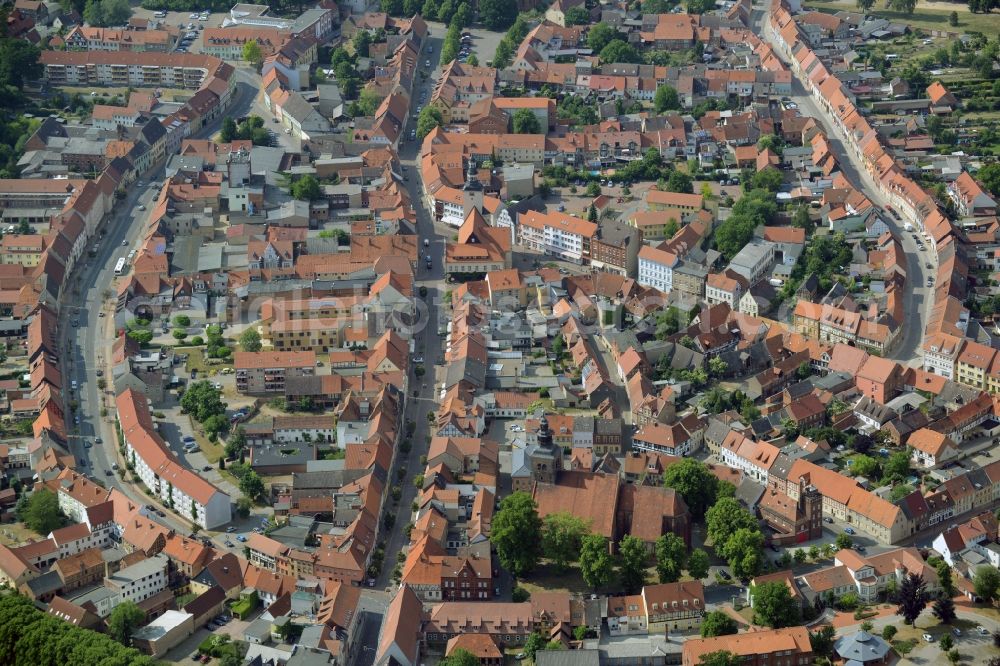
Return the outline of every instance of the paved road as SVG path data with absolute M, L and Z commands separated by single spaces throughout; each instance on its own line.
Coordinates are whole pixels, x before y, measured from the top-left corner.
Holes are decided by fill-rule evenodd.
M 900 239 L 907 261 L 907 278 L 904 289 L 904 314 L 905 320 L 902 324 L 901 338 L 886 356 L 907 365 L 917 365 L 921 363 L 923 335 L 933 302 L 932 288 L 926 288 L 926 279 L 936 273 L 936 256 L 931 250 L 920 251 L 910 233 L 905 231 L 901 223 L 886 213 L 885 218 L 896 237 Z M 801 82 L 793 74 L 791 99 L 798 104 L 803 115 L 811 116 L 821 123 L 845 176 L 877 206 L 886 211 L 888 203 L 876 186 L 874 181 L 854 152 L 847 148 L 845 139 L 839 128 L 806 91 Z M 753 13 L 756 34 L 773 45 L 776 55 L 785 61 L 775 41 L 764 26 L 770 5 L 770 0 Z
M 62 310 L 61 343 L 65 399 L 79 399 L 80 426 L 70 428 L 70 452 L 80 461 L 81 469 L 107 486 L 116 488 L 141 505 L 155 502 L 133 485 L 122 481 L 110 468 L 117 458 L 117 438 L 114 428 L 114 397 L 106 359 L 115 335 L 109 324 L 113 316 L 113 302 L 105 299 L 105 292 L 115 293 L 113 268 L 117 259 L 126 255 L 142 236 L 148 213 L 137 210 L 140 204 L 148 208 L 157 191 L 147 184 L 151 181 L 163 182 L 165 166 L 162 162 L 141 178 L 144 185 L 132 184 L 125 199 L 116 205 L 114 215 L 103 224 L 103 237 L 93 241 L 99 248 L 96 256 L 83 260 L 68 282 L 77 285 L 66 293 Z M 236 69 L 237 87 L 228 113 L 241 116 L 251 106 L 259 86 L 255 84 L 255 74 Z M 188 533 L 191 524 L 166 511 L 166 518 L 155 518 L 180 533 Z M 222 121 L 221 117 L 196 134 L 194 138 L 206 138 L 217 131 Z M 109 386 L 103 391 L 98 387 L 97 370 L 104 372 Z M 70 397 L 70 382 L 75 379 L 79 384 L 78 396 Z M 86 449 L 85 442 L 93 443 L 98 435 L 104 443 Z M 100 416 L 102 406 L 108 410 L 106 419 Z M 78 328 L 71 325 L 72 319 L 78 320 Z
M 418 264 L 416 279 L 417 288 L 425 287 L 427 292 L 418 305 L 419 318 L 415 332 L 415 356 L 423 356 L 426 373 L 422 379 L 411 373 L 409 394 L 406 401 L 405 420 L 414 422 L 416 427 L 411 439 L 412 447 L 408 455 L 398 455 L 390 475 L 391 483 L 401 485 L 402 495 L 397 508 L 387 508 L 395 517 L 395 523 L 383 537 L 386 555 L 383 569 L 375 584 L 376 590 L 392 590 L 392 574 L 397 554 L 405 550 L 408 543 L 404 528 L 411 520 L 410 506 L 416 498 L 417 491 L 412 482 L 414 475 L 422 473 L 419 460 L 427 451 L 428 422 L 426 413 L 437 408 L 438 401 L 433 395 L 436 373 L 443 368 L 443 338 L 438 335 L 439 322 L 444 321 L 441 302 L 446 286 L 444 281 L 443 260 L 445 244 L 454 231 L 443 224 L 436 224 L 422 194 L 419 153 L 420 145 L 417 141 L 404 141 L 399 147 L 399 155 L 406 174 L 404 183 L 416 212 L 421 258 Z M 439 64 L 441 42 L 446 28 L 440 24 L 431 23 L 420 61 L 430 60 L 435 69 L 424 82 L 418 77 L 411 103 L 411 124 L 405 128 L 404 137 L 408 138 L 416 108 L 428 102 L 440 71 Z M 363 642 L 355 657 L 355 666 L 368 666 L 374 661 L 375 651 L 366 647 L 376 645 L 383 614 L 374 606 L 363 614 Z M 407 472 L 405 478 L 397 482 L 397 470 L 403 466 Z M 426 266 L 422 255 L 430 255 L 432 262 L 430 270 Z M 427 53 L 427 45 L 433 46 L 433 54 Z M 425 101 L 421 102 L 421 91 L 426 93 Z M 429 241 L 429 247 L 423 247 L 424 238 Z

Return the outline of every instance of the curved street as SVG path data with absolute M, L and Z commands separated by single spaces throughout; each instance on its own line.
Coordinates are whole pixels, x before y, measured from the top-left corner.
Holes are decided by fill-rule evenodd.
M 152 504 L 164 510 L 166 517 L 149 516 L 182 534 L 190 533 L 190 522 L 181 519 L 131 483 L 123 481 L 110 467 L 118 461 L 113 387 L 108 359 L 115 336 L 112 323 L 117 286 L 114 274 L 114 263 L 136 246 L 143 236 L 148 214 L 138 208 L 141 204 L 148 210 L 158 191 L 150 182 L 162 183 L 165 173 L 165 161 L 161 161 L 126 189 L 126 197 L 116 205 L 116 213 L 103 222 L 100 239 L 92 239 L 91 247 L 97 246 L 97 256 L 82 258 L 71 278 L 74 288 L 66 291 L 60 309 L 60 340 L 64 398 L 66 404 L 77 400 L 81 424 L 73 426 L 67 423 L 70 451 L 80 463 L 81 469 L 106 486 L 119 490 L 139 505 Z M 236 69 L 237 86 L 226 115 L 240 116 L 247 113 L 254 103 L 259 87 L 259 76 L 245 70 Z M 224 114 L 191 137 L 208 138 L 221 127 Z M 107 382 L 106 389 L 99 388 L 98 370 Z M 79 389 L 75 396 L 70 389 L 72 379 L 78 381 Z M 104 443 L 87 448 L 85 444 L 94 442 L 96 436 Z M 102 417 L 101 409 L 106 409 L 106 416 Z
M 902 222 L 887 214 L 883 218 L 901 244 L 907 260 L 903 307 L 905 321 L 899 322 L 901 337 L 884 357 L 912 366 L 922 364 L 923 335 L 931 309 L 933 287 L 927 288 L 927 278 L 936 274 L 936 256 L 927 243 L 923 252 L 919 249 L 911 232 L 905 231 Z M 887 212 L 889 207 L 874 181 L 854 152 L 847 148 L 845 139 L 839 127 L 815 101 L 792 70 L 792 94 L 788 97 L 798 105 L 801 114 L 815 118 L 821 125 L 831 145 L 843 174 L 876 206 Z M 769 30 L 765 26 L 771 5 L 769 0 L 759 9 L 754 9 L 754 32 L 773 47 L 776 56 L 789 66 Z

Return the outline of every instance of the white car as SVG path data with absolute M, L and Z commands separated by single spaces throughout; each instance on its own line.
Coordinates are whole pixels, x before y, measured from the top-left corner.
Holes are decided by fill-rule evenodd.
M 922 636 L 923 640 L 927 642 L 934 642 L 934 637 L 930 634 L 925 632 Z
M 199 18 L 199 14 L 195 12 L 196 13 L 192 13 L 189 15 L 189 19 L 196 20 Z

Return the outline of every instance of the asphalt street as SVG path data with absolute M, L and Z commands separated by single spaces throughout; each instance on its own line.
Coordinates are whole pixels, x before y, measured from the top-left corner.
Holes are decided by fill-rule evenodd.
M 921 365 L 923 335 L 933 302 L 933 287 L 926 287 L 926 279 L 936 274 L 936 254 L 930 250 L 930 243 L 925 243 L 925 250 L 920 250 L 910 232 L 905 231 L 902 223 L 887 213 L 884 218 L 894 234 L 900 241 L 907 259 L 903 309 L 905 321 L 901 323 L 901 337 L 885 356 L 906 365 Z M 800 80 L 793 75 L 791 100 L 798 104 L 801 114 L 815 118 L 822 125 L 844 175 L 877 206 L 888 212 L 888 202 L 883 196 L 858 156 L 848 148 L 843 134 L 827 113 L 818 106 L 812 96 L 807 93 Z M 776 55 L 788 65 L 770 32 L 763 29 L 771 2 L 765 2 L 762 8 L 754 11 L 754 24 L 756 34 L 773 45 Z
M 141 240 L 148 217 L 148 210 L 159 189 L 150 182 L 163 183 L 165 162 L 161 161 L 127 189 L 126 197 L 115 205 L 115 212 L 103 225 L 99 237 L 92 240 L 91 247 L 97 246 L 96 256 L 84 256 L 66 283 L 74 286 L 65 290 L 61 310 L 61 359 L 65 402 L 78 401 L 79 425 L 68 424 L 70 450 L 79 462 L 80 470 L 108 487 L 115 487 L 139 505 L 154 504 L 163 509 L 166 517 L 151 517 L 185 535 L 190 531 L 190 522 L 177 517 L 132 484 L 123 481 L 110 467 L 118 461 L 114 408 L 114 394 L 107 360 L 114 337 L 110 322 L 113 318 L 116 289 L 114 266 L 118 258 L 123 257 Z M 244 115 L 252 105 L 259 88 L 259 77 L 249 71 L 236 69 L 237 85 L 227 115 Z M 192 137 L 205 139 L 218 131 L 224 117 L 220 116 Z M 99 370 L 108 384 L 103 391 L 99 386 Z M 78 381 L 79 389 L 74 396 L 70 388 L 73 380 Z M 95 437 L 101 437 L 103 444 L 95 444 Z M 102 408 L 107 410 L 105 418 L 101 416 Z

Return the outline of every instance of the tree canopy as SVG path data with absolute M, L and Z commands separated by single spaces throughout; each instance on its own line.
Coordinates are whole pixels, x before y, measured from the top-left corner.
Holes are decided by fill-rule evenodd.
M 243 351 L 250 352 L 259 352 L 262 348 L 261 336 L 254 327 L 249 327 L 240 334 L 239 339 L 239 343 Z
M 132 634 L 141 624 L 145 618 L 145 612 L 136 605 L 133 601 L 125 600 L 115 606 L 108 619 L 108 631 L 113 638 L 124 645 L 130 644 Z
M 515 134 L 536 134 L 543 133 L 542 127 L 536 114 L 530 109 L 519 109 L 513 114 L 512 123 L 513 130 Z
M 124 647 L 109 636 L 78 627 L 39 610 L 27 598 L 14 594 L 0 596 L 0 664 L 59 664 L 63 666 L 91 666 L 98 663 L 104 666 L 153 666 L 154 658 L 139 653 L 137 649 Z
M 323 195 L 322 189 L 318 180 L 310 174 L 306 174 L 293 182 L 290 188 L 290 193 L 293 198 L 304 201 L 311 201 L 320 199 Z
M 599 56 L 602 63 L 642 63 L 642 57 L 635 48 L 623 40 L 616 38 L 607 43 L 601 50 Z
M 656 568 L 660 583 L 678 582 L 682 571 L 685 567 L 687 558 L 687 546 L 683 539 L 672 533 L 660 535 L 655 544 Z
M 603 588 L 610 584 L 614 576 L 614 565 L 607 539 L 601 535 L 591 534 L 582 538 L 579 562 L 581 574 L 585 582 L 593 589 Z
M 663 84 L 657 88 L 654 97 L 654 108 L 659 114 L 669 110 L 676 110 L 681 108 L 679 96 L 676 89 L 672 86 L 668 84 Z
M 552 561 L 558 571 L 565 571 L 569 565 L 579 554 L 583 537 L 588 534 L 588 527 L 584 520 L 568 512 L 557 512 L 544 517 L 542 529 L 542 549 L 545 557 Z
M 718 486 L 718 480 L 708 469 L 704 464 L 691 458 L 685 458 L 664 470 L 664 485 L 675 490 L 682 495 L 695 519 L 699 519 L 704 516 L 707 508 L 715 502 Z
M 594 53 L 600 53 L 611 41 L 615 39 L 618 33 L 612 26 L 606 23 L 599 23 L 590 28 L 587 37 L 587 43 Z
M 701 627 L 701 636 L 706 638 L 734 634 L 738 633 L 738 626 L 735 620 L 723 611 L 717 610 L 709 612 L 704 616 Z
M 515 576 L 521 576 L 534 568 L 541 553 L 542 533 L 542 523 L 538 515 L 537 506 L 530 495 L 522 491 L 518 491 L 503 499 L 492 523 L 491 541 L 496 549 L 500 563 Z
M 780 628 L 792 626 L 799 623 L 801 614 L 801 608 L 798 601 L 793 597 L 786 583 L 782 581 L 764 582 L 752 589 L 754 616 L 753 620 L 755 624 L 761 624 L 773 628 Z
M 480 0 L 478 7 L 478 13 L 480 21 L 491 30 L 504 30 L 513 24 L 518 16 L 517 4 L 504 0 Z
M 33 492 L 30 497 L 19 502 L 17 508 L 17 518 L 32 530 L 42 535 L 47 535 L 54 530 L 60 527 L 66 522 L 66 518 L 59 507 L 58 497 L 45 487 Z
M 642 588 L 646 581 L 645 572 L 648 554 L 645 545 L 640 538 L 627 534 L 619 543 L 619 573 L 623 588 L 630 594 L 636 593 Z

